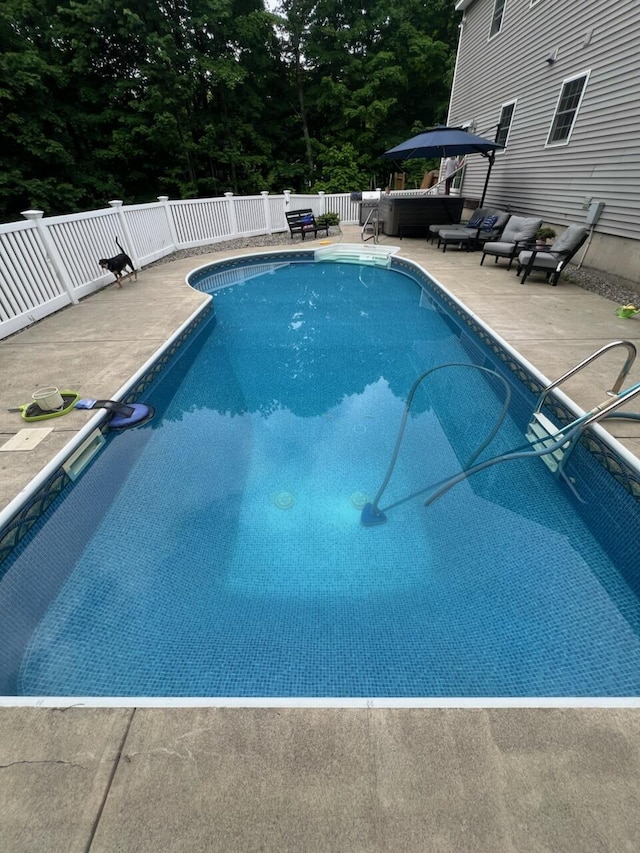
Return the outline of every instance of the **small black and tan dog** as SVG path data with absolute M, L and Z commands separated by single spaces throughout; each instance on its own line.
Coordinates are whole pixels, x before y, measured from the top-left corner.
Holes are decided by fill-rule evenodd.
M 109 259 L 100 259 L 98 262 L 101 267 L 113 273 L 116 279 L 118 287 L 121 288 L 122 284 L 123 272 L 126 275 L 133 274 L 137 282 L 137 272 L 130 257 L 124 251 L 116 236 L 116 243 L 121 253 Z M 131 273 L 125 273 L 126 267 L 130 268 Z

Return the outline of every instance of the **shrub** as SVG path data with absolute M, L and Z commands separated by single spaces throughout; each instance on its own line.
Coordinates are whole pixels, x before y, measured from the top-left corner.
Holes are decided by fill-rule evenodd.
M 323 226 L 337 226 L 340 222 L 340 218 L 338 214 L 334 212 L 327 212 L 317 217 L 316 220 L 317 224 Z

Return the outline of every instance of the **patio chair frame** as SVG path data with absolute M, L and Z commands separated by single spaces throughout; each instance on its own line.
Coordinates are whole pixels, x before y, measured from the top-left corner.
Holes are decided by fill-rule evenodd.
M 561 253 L 557 253 L 546 250 L 532 249 L 526 263 L 521 263 L 519 258 L 516 273 L 519 277 L 522 272 L 521 284 L 524 285 L 531 272 L 538 271 L 546 273 L 547 282 L 556 287 L 561 274 L 567 265 L 586 241 L 589 235 L 588 229 L 584 227 L 584 232 L 573 248 L 567 252 Z M 554 270 L 548 266 L 548 258 L 553 258 L 557 259 L 557 264 Z M 543 254 L 547 263 L 536 265 L 536 257 Z

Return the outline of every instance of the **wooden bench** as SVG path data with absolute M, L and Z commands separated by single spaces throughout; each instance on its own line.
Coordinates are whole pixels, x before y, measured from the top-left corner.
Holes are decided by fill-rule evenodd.
M 285 213 L 292 240 L 294 235 L 299 233 L 303 241 L 308 233 L 314 233 L 314 240 L 317 235 L 318 231 L 324 231 L 328 237 L 329 225 L 317 225 L 312 209 L 304 209 Z

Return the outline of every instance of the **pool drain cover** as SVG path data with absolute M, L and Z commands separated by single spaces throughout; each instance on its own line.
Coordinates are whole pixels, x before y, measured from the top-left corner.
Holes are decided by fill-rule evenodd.
M 289 492 L 282 491 L 276 494 L 273 500 L 276 507 L 284 510 L 292 508 L 295 502 L 294 496 Z
M 353 493 L 350 497 L 350 502 L 354 508 L 361 510 L 370 500 L 367 494 L 363 492 L 357 492 Z

